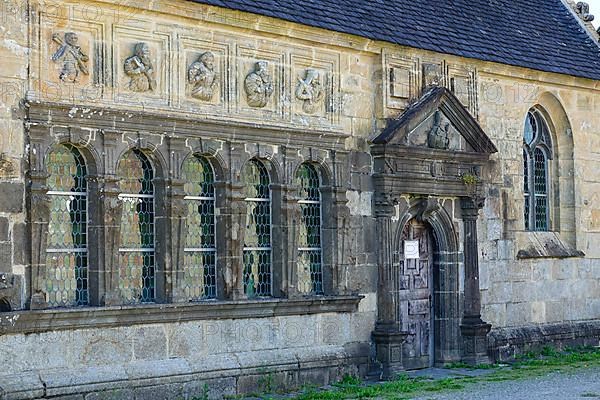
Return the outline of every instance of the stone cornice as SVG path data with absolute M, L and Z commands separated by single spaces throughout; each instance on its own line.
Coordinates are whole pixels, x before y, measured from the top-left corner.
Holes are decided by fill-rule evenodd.
M 202 320 L 246 319 L 327 313 L 349 313 L 357 311 L 362 296 L 336 296 L 329 297 L 298 299 L 275 299 L 236 301 L 220 301 L 197 303 L 171 304 L 157 304 L 133 306 L 41 310 L 31 311 L 19 311 L 7 313 L 0 313 L 0 335 L 22 333 L 41 333 L 50 331 L 105 328 L 166 323 L 177 323 Z
M 90 129 L 112 131 L 119 133 L 139 132 L 171 136 L 182 136 L 192 138 L 199 137 L 248 143 L 264 143 L 267 137 L 270 144 L 305 147 L 308 142 L 339 151 L 344 151 L 347 134 L 323 129 L 303 129 L 286 126 L 267 125 L 225 120 L 209 119 L 204 114 L 197 116 L 172 112 L 139 110 L 123 110 L 119 108 L 79 106 L 68 104 L 48 102 L 31 101 L 26 104 L 29 126 L 38 128 L 42 125 L 62 126 L 74 129 Z

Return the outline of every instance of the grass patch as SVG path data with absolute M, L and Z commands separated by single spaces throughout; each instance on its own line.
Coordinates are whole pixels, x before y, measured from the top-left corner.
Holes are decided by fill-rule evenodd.
M 299 400 L 342 400 L 351 399 L 364 400 L 368 399 L 387 400 L 405 400 L 420 396 L 425 396 L 429 393 L 435 393 L 460 390 L 472 385 L 488 382 L 499 382 L 516 380 L 545 375 L 554 372 L 565 372 L 572 371 L 582 368 L 600 366 L 600 348 L 582 348 L 559 351 L 548 347 L 537 353 L 528 353 L 509 366 L 469 366 L 465 364 L 452 364 L 452 368 L 483 369 L 496 369 L 488 375 L 476 377 L 459 377 L 434 380 L 425 378 L 412 378 L 404 374 L 398 376 L 395 380 L 377 384 L 366 384 L 354 377 L 346 376 L 331 389 L 323 390 L 312 388 L 306 390 L 292 398 Z M 584 397 L 595 397 L 590 393 Z

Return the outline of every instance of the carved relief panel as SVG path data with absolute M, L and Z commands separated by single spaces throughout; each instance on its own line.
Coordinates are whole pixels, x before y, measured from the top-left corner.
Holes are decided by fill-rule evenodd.
M 227 110 L 231 85 L 230 79 L 235 75 L 230 73 L 230 57 L 231 45 L 226 42 L 226 38 L 212 32 L 209 38 L 205 32 L 197 32 L 192 36 L 187 33 L 179 37 L 181 48 L 178 64 L 179 68 L 179 80 L 180 106 L 196 110 L 207 109 L 224 112 Z
M 287 114 L 284 104 L 285 97 L 283 92 L 285 56 L 284 51 L 280 52 L 268 50 L 259 50 L 244 46 L 238 45 L 236 50 L 237 66 L 236 82 L 237 86 L 237 108 L 240 113 L 256 118 L 280 118 Z
M 54 15 L 46 14 L 46 10 L 40 10 L 38 24 L 33 25 L 34 33 L 32 47 L 39 47 L 39 52 L 33 53 L 31 74 L 32 86 L 37 89 L 37 97 L 56 101 L 67 100 L 78 97 L 94 100 L 98 100 L 102 92 L 102 86 L 105 82 L 105 70 L 103 64 L 105 58 L 104 37 L 105 25 L 100 22 L 87 20 L 75 10 L 71 11 L 71 18 L 67 19 L 60 15 Z
M 299 123 L 306 123 L 307 119 L 315 123 L 323 123 L 336 124 L 339 120 L 339 109 L 336 105 L 336 95 L 339 85 L 339 76 L 337 72 L 339 68 L 339 55 L 335 53 L 316 53 L 311 49 L 297 48 L 291 55 L 291 84 L 290 88 L 292 119 Z
M 448 73 L 449 85 L 448 87 L 461 102 L 471 113 L 474 117 L 478 117 L 477 86 L 476 71 L 473 69 L 451 64 L 448 68 Z
M 384 68 L 383 81 L 386 107 L 397 109 L 405 109 L 408 105 L 411 99 L 417 98 L 419 91 L 419 80 L 420 74 L 418 60 L 384 52 Z
M 114 82 L 114 98 L 116 102 L 144 104 L 149 102 L 162 105 L 169 104 L 172 84 L 171 53 L 171 39 L 169 34 L 156 32 L 150 33 L 144 30 L 122 26 L 115 26 L 113 30 L 113 69 L 116 75 Z

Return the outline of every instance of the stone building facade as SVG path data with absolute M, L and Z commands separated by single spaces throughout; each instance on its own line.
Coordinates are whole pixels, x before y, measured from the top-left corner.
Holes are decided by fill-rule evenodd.
M 392 376 L 399 371 L 463 361 L 471 363 L 508 359 L 525 350 L 546 345 L 600 344 L 600 135 L 599 49 L 585 6 L 544 0 L 540 20 L 531 22 L 539 45 L 500 38 L 497 51 L 486 52 L 475 35 L 467 50 L 451 47 L 476 33 L 456 33 L 413 42 L 417 30 L 380 36 L 374 28 L 358 32 L 351 17 L 336 25 L 326 4 L 319 10 L 308 7 L 297 15 L 266 1 L 249 8 L 236 1 L 183 1 L 144 2 L 35 0 L 3 3 L 0 81 L 0 260 L 0 399 L 192 398 L 207 392 L 210 397 L 333 382 L 346 374 Z M 486 21 L 529 21 L 531 3 L 517 1 L 501 14 L 488 3 Z M 398 0 L 395 10 L 406 17 L 425 16 L 438 28 L 449 21 L 432 18 L 448 11 L 416 10 Z M 339 11 L 362 10 L 366 27 L 375 11 L 349 0 Z M 546 29 L 553 18 L 559 18 L 564 29 Z M 454 12 L 480 15 L 465 4 Z M 505 33 L 523 32 L 511 24 Z

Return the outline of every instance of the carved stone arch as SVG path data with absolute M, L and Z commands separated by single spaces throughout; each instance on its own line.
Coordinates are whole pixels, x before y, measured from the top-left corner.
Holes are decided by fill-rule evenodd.
M 195 155 L 206 158 L 211 166 L 212 167 L 216 182 L 217 181 L 226 181 L 229 175 L 228 174 L 229 169 L 226 162 L 220 153 L 213 147 L 200 146 L 198 147 L 193 147 L 191 151 L 186 154 L 182 159 L 181 163 L 178 167 L 180 171 L 188 158 Z
M 407 223 L 414 218 L 422 222 L 427 222 L 432 228 L 434 237 L 441 251 L 450 252 L 459 252 L 458 236 L 451 218 L 445 207 L 440 203 L 442 200 L 435 198 L 414 198 L 409 201 L 408 210 L 401 218 L 396 230 L 394 242 L 400 247 L 401 233 Z
M 121 160 L 127 153 L 134 150 L 138 150 L 146 156 L 150 162 L 154 171 L 154 178 L 164 179 L 168 178 L 168 164 L 167 159 L 160 148 L 145 145 L 144 147 L 138 146 L 134 146 L 124 147 L 119 151 L 118 155 L 115 159 L 115 170 L 118 175 L 118 167 Z
M 321 186 L 331 186 L 333 181 L 332 176 L 332 168 L 329 164 L 327 160 L 321 157 L 315 156 L 307 158 L 303 158 L 295 160 L 292 169 L 292 176 L 291 174 L 292 181 L 294 180 L 298 171 L 302 165 L 308 163 L 315 167 L 319 175 Z
M 273 155 L 269 153 L 264 154 L 257 153 L 253 153 L 244 158 L 241 164 L 241 168 L 238 174 L 238 179 L 242 181 L 241 173 L 249 161 L 256 160 L 262 163 L 267 170 L 269 174 L 270 182 L 272 184 L 281 184 L 284 176 L 283 169 L 281 165 L 277 159 Z
M 331 164 L 331 159 L 328 152 L 323 150 L 311 148 L 302 148 L 298 153 L 298 158 L 294 158 L 292 169 L 292 179 L 295 177 L 298 170 L 302 164 L 307 162 L 310 163 L 317 168 L 321 179 L 321 184 L 324 186 L 331 186 L 333 181 L 333 167 Z
M 43 166 L 44 170 L 47 170 L 47 159 L 55 147 L 59 145 L 70 145 L 76 148 L 80 152 L 84 159 L 86 164 L 86 168 L 88 172 L 88 175 L 95 176 L 103 173 L 103 167 L 102 159 L 95 147 L 86 142 L 85 143 L 72 141 L 70 136 L 60 136 L 54 142 L 50 143 L 46 149 L 46 153 L 43 158 Z
M 408 201 L 408 208 L 400 218 L 394 234 L 394 247 L 399 253 L 403 247 L 403 233 L 407 225 L 415 220 L 428 226 L 433 240 L 433 271 L 430 277 L 433 281 L 433 329 L 434 361 L 437 366 L 460 360 L 461 335 L 460 330 L 462 311 L 460 304 L 460 259 L 458 234 L 443 200 L 429 197 L 431 198 L 414 198 Z M 452 201 L 449 207 L 453 206 Z

